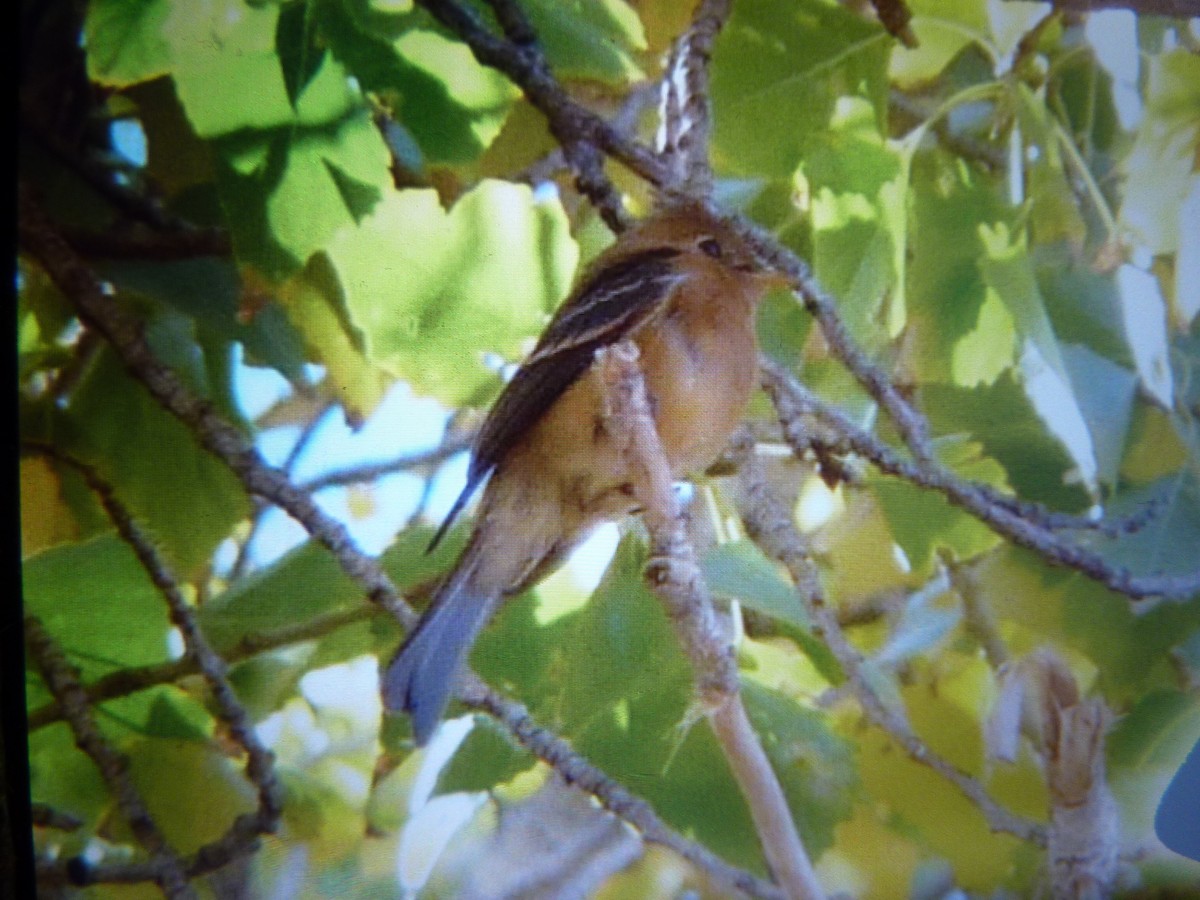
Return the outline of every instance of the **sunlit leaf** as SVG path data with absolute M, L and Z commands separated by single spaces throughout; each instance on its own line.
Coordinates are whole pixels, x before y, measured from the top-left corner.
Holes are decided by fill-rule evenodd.
M 407 380 L 417 389 L 456 404 L 497 379 L 484 363 L 487 353 L 518 360 L 527 341 L 543 326 L 548 313 L 565 293 L 577 254 L 562 209 L 556 202 L 538 203 L 528 188 L 499 182 L 484 182 L 445 212 L 433 191 L 410 190 L 389 195 L 359 227 L 342 229 L 328 250 L 341 285 L 351 322 L 362 334 L 368 359 Z
M 895 282 L 901 271 L 897 253 L 903 245 L 907 210 L 898 193 L 900 165 L 897 155 L 882 141 L 873 109 L 865 100 L 851 99 L 836 103 L 830 136 L 815 144 L 801 167 L 812 194 L 813 268 L 825 287 L 839 297 L 839 307 L 855 335 L 869 346 L 899 333 L 905 322 L 904 292 Z
M 164 28 L 173 8 L 169 0 L 100 0 L 88 5 L 84 26 L 84 41 L 86 46 L 89 75 L 99 83 L 122 87 L 151 79 L 170 72 L 172 59 Z
M 1197 147 L 1200 142 L 1200 59 L 1182 48 L 1149 60 L 1146 112 L 1126 166 L 1129 175 L 1121 208 L 1121 220 L 1151 253 L 1174 252 L 1178 247 L 1181 234 L 1177 217 L 1163 214 L 1163 210 L 1172 209 L 1187 193 Z
M 646 47 L 646 40 L 638 14 L 623 0 L 528 0 L 524 4 L 555 69 L 567 77 L 595 79 L 612 83 L 624 83 L 638 79 L 642 74 L 633 53 Z
M 1167 311 L 1155 276 L 1126 263 L 1117 271 L 1117 282 L 1125 334 L 1142 388 L 1163 408 L 1170 409 L 1173 402 L 1173 386 L 1167 342 Z
M 720 168 L 735 173 L 788 177 L 799 160 L 807 137 L 820 131 L 831 115 L 837 98 L 849 95 L 866 98 L 878 116 L 882 116 L 889 44 L 881 29 L 839 7 L 808 0 L 771 0 L 735 6 L 734 13 L 718 41 L 712 75 L 712 91 L 715 114 L 714 153 Z
M 909 247 L 907 299 L 912 363 L 921 379 L 949 383 L 957 371 L 966 375 L 960 359 L 967 350 L 958 350 L 959 342 L 969 337 L 975 346 L 992 338 L 988 353 L 998 356 L 984 371 L 1002 370 L 1004 354 L 1012 352 L 1012 343 L 1006 343 L 1004 327 L 1013 314 L 1003 317 L 989 312 L 991 322 L 1002 329 L 993 335 L 979 334 L 981 309 L 989 298 L 989 285 L 981 265 L 984 249 L 969 236 L 1013 219 L 999 185 L 970 169 L 956 165 L 939 154 L 919 153 L 913 162 L 909 188 L 913 192 Z

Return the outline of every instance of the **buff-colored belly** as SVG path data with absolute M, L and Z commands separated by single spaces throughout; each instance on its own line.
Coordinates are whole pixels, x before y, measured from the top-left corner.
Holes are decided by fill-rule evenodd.
M 756 366 L 752 319 L 744 327 L 702 331 L 706 342 L 697 344 L 682 323 L 663 322 L 637 338 L 649 398 L 662 443 L 676 478 L 707 468 L 724 449 L 741 418 L 754 385 Z M 564 502 L 587 518 L 619 515 L 633 508 L 628 467 L 610 425 L 601 412 L 604 406 L 598 375 L 593 369 L 580 378 L 533 428 L 524 442 L 528 477 L 560 484 Z

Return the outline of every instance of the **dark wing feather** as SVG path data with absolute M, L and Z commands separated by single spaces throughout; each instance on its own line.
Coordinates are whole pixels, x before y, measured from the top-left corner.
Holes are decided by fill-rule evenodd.
M 641 251 L 600 269 L 561 307 L 547 327 L 532 354 L 517 371 L 491 409 L 475 441 L 467 484 L 429 546 L 432 551 L 481 482 L 493 471 L 510 449 L 591 364 L 596 350 L 619 342 L 653 316 L 661 307 L 684 276 L 671 262 L 681 251 L 666 247 Z

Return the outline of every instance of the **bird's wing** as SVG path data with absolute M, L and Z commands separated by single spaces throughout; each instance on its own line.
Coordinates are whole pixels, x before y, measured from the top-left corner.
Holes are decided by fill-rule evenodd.
M 662 309 L 676 286 L 687 276 L 671 263 L 680 251 L 669 247 L 642 250 L 596 270 L 555 314 L 529 358 L 522 364 L 492 407 L 476 439 L 467 484 L 429 546 L 435 547 L 481 482 L 494 470 L 514 443 L 528 431 L 552 405 L 591 365 L 596 350 L 623 340 Z

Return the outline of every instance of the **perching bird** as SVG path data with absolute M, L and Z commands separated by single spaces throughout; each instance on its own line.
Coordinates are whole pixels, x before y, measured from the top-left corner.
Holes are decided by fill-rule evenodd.
M 755 310 L 768 288 L 785 283 L 779 275 L 762 270 L 744 242 L 702 206 L 690 203 L 666 208 L 627 232 L 593 262 L 493 406 L 475 440 L 466 486 L 434 539 L 434 546 L 481 482 L 490 475 L 470 541 L 382 677 L 385 708 L 409 712 L 417 744 L 426 743 L 450 699 L 460 667 L 476 637 L 503 599 L 540 579 L 597 525 L 636 511 L 626 462 L 605 421 L 603 389 L 592 367 L 596 351 L 630 338 L 637 345 L 650 405 L 674 477 L 706 469 L 726 446 L 756 383 Z

